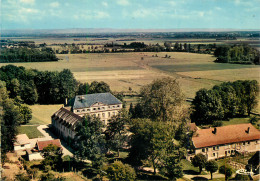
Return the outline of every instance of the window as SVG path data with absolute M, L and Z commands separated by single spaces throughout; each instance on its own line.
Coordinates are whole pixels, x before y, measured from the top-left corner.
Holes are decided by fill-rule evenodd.
M 213 153 L 213 157 L 215 157 L 215 153 Z
M 255 144 L 258 144 L 258 141 L 255 141 Z
M 110 112 L 108 112 L 108 117 L 110 117 Z
M 102 107 L 103 111 L 105 108 L 106 107 Z
M 24 145 L 21 145 L 21 147 L 24 147 Z
M 96 110 L 96 108 L 93 108 L 93 110 Z
M 230 150 L 227 152 L 230 153 Z
M 250 145 L 250 141 L 248 141 L 248 145 Z
M 225 151 L 225 155 L 227 155 L 227 151 Z
M 97 109 L 100 110 L 100 107 Z
M 213 151 L 214 150 L 217 148 L 213 147 Z
M 219 146 L 217 146 L 217 150 L 219 150 Z
M 105 117 L 105 113 L 102 113 L 102 117 Z
M 206 151 L 208 151 L 208 148 L 206 148 Z
M 112 107 L 115 108 L 115 106 Z
M 120 107 L 120 105 L 117 105 L 117 107 Z
M 243 146 L 245 146 L 245 142 L 243 142 Z
M 87 111 L 90 111 L 90 109 L 87 109 Z
M 80 112 L 80 110 L 77 110 L 77 112 Z
M 203 147 L 202 152 L 205 152 L 205 148 L 204 149 Z

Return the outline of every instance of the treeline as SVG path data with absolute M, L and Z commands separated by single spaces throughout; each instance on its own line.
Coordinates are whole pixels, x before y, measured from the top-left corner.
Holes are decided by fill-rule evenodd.
M 31 120 L 32 116 L 32 112 L 30 108 L 26 104 L 22 104 L 19 99 L 11 99 L 8 94 L 8 92 L 6 88 L 6 84 L 4 81 L 0 81 L 0 106 L 1 110 L 0 112 L 1 134 L 1 160 L 3 164 L 6 160 L 6 153 L 10 151 L 13 151 L 13 147 L 18 131 L 17 129 L 20 124 L 24 124 L 29 122 Z
M 55 54 L 51 48 L 41 48 L 41 49 L 22 47 L 18 47 L 20 48 L 3 48 L 1 49 L 0 60 L 1 63 L 18 62 L 39 62 L 54 61 L 58 61 L 58 59 Z
M 70 70 L 66 69 L 60 72 L 56 71 L 40 71 L 33 69 L 26 69 L 21 66 L 19 67 L 11 65 L 7 65 L 0 68 L 0 80 L 6 82 L 6 86 L 9 93 L 10 98 L 16 99 L 19 98 L 21 102 L 32 105 L 37 103 L 40 104 L 60 104 L 65 103 L 66 98 L 68 100 L 72 98 L 77 95 L 106 92 L 111 92 L 109 85 L 102 81 L 100 82 L 95 81 L 90 84 L 86 83 L 81 83 L 77 82 Z M 123 96 L 119 93 L 112 93 L 116 96 L 121 100 Z
M 217 120 L 227 120 L 234 117 L 239 115 L 243 115 L 246 113 L 250 116 L 252 110 L 256 107 L 257 103 L 257 99 L 259 92 L 259 86 L 257 80 L 247 80 L 243 81 L 239 80 L 234 82 L 228 82 L 220 84 L 215 86 L 210 90 L 204 89 L 199 90 L 196 94 L 195 98 L 192 103 L 193 111 L 191 115 L 191 120 L 195 122 L 199 125 L 204 124 L 211 124 Z
M 214 50 L 214 55 L 218 58 L 214 61 L 216 62 L 225 63 L 231 63 L 246 64 L 250 64 L 254 63 L 255 64 L 259 64 L 259 52 L 254 48 L 244 44 L 244 45 L 225 46 L 223 46 L 217 47 L 215 51 Z

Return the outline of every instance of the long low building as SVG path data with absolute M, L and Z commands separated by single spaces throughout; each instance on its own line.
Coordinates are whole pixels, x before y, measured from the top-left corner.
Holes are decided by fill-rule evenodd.
M 122 108 L 122 102 L 110 93 L 96 93 L 98 94 L 79 95 L 72 99 L 68 107 L 63 107 L 53 114 L 51 118 L 52 120 L 52 126 L 57 134 L 61 137 L 68 141 L 68 139 L 74 139 L 75 135 L 75 129 L 78 122 L 82 121 L 82 117 L 87 114 L 92 115 L 99 117 L 102 122 L 106 125 L 108 124 L 108 120 L 113 116 L 117 115 Z
M 199 129 L 193 134 L 192 141 L 195 148 L 195 154 L 201 153 L 205 155 L 209 159 L 216 159 L 222 157 L 229 156 L 233 154 L 237 151 L 238 152 L 254 152 L 259 151 L 260 147 L 259 141 L 260 139 L 260 131 L 253 126 L 254 125 L 247 123 L 249 124 L 242 124 L 232 125 L 220 127 L 204 129 Z

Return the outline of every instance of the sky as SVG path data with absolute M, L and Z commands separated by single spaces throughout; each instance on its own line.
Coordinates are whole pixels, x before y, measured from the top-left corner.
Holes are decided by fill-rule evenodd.
M 56 29 L 79 28 L 104 28 L 127 29 L 192 29 L 196 28 L 219 29 L 260 29 L 260 0 L 0 0 L 1 6 L 1 25 L 2 29 Z

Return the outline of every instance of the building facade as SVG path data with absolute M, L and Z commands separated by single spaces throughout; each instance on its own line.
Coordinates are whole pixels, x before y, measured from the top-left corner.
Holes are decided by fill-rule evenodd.
M 193 134 L 192 141 L 195 148 L 195 154 L 201 153 L 205 155 L 209 161 L 211 159 L 216 159 L 222 157 L 229 156 L 238 152 L 242 153 L 247 152 L 254 152 L 259 151 L 260 147 L 260 131 L 256 129 L 253 125 L 249 124 L 240 124 L 236 125 L 232 125 L 220 127 L 204 129 L 199 129 Z M 191 156 L 191 155 L 187 158 L 190 159 L 195 155 Z
M 68 141 L 73 140 L 76 134 L 75 131 L 78 122 L 82 121 L 83 116 L 87 114 L 92 115 L 99 117 L 102 122 L 106 125 L 108 124 L 108 120 L 113 116 L 117 115 L 122 108 L 122 102 L 120 101 L 110 93 L 99 93 L 93 94 L 83 95 L 77 96 L 70 101 L 71 106 L 63 107 L 53 114 L 51 118 L 52 120 L 52 126 L 58 136 L 62 137 Z

